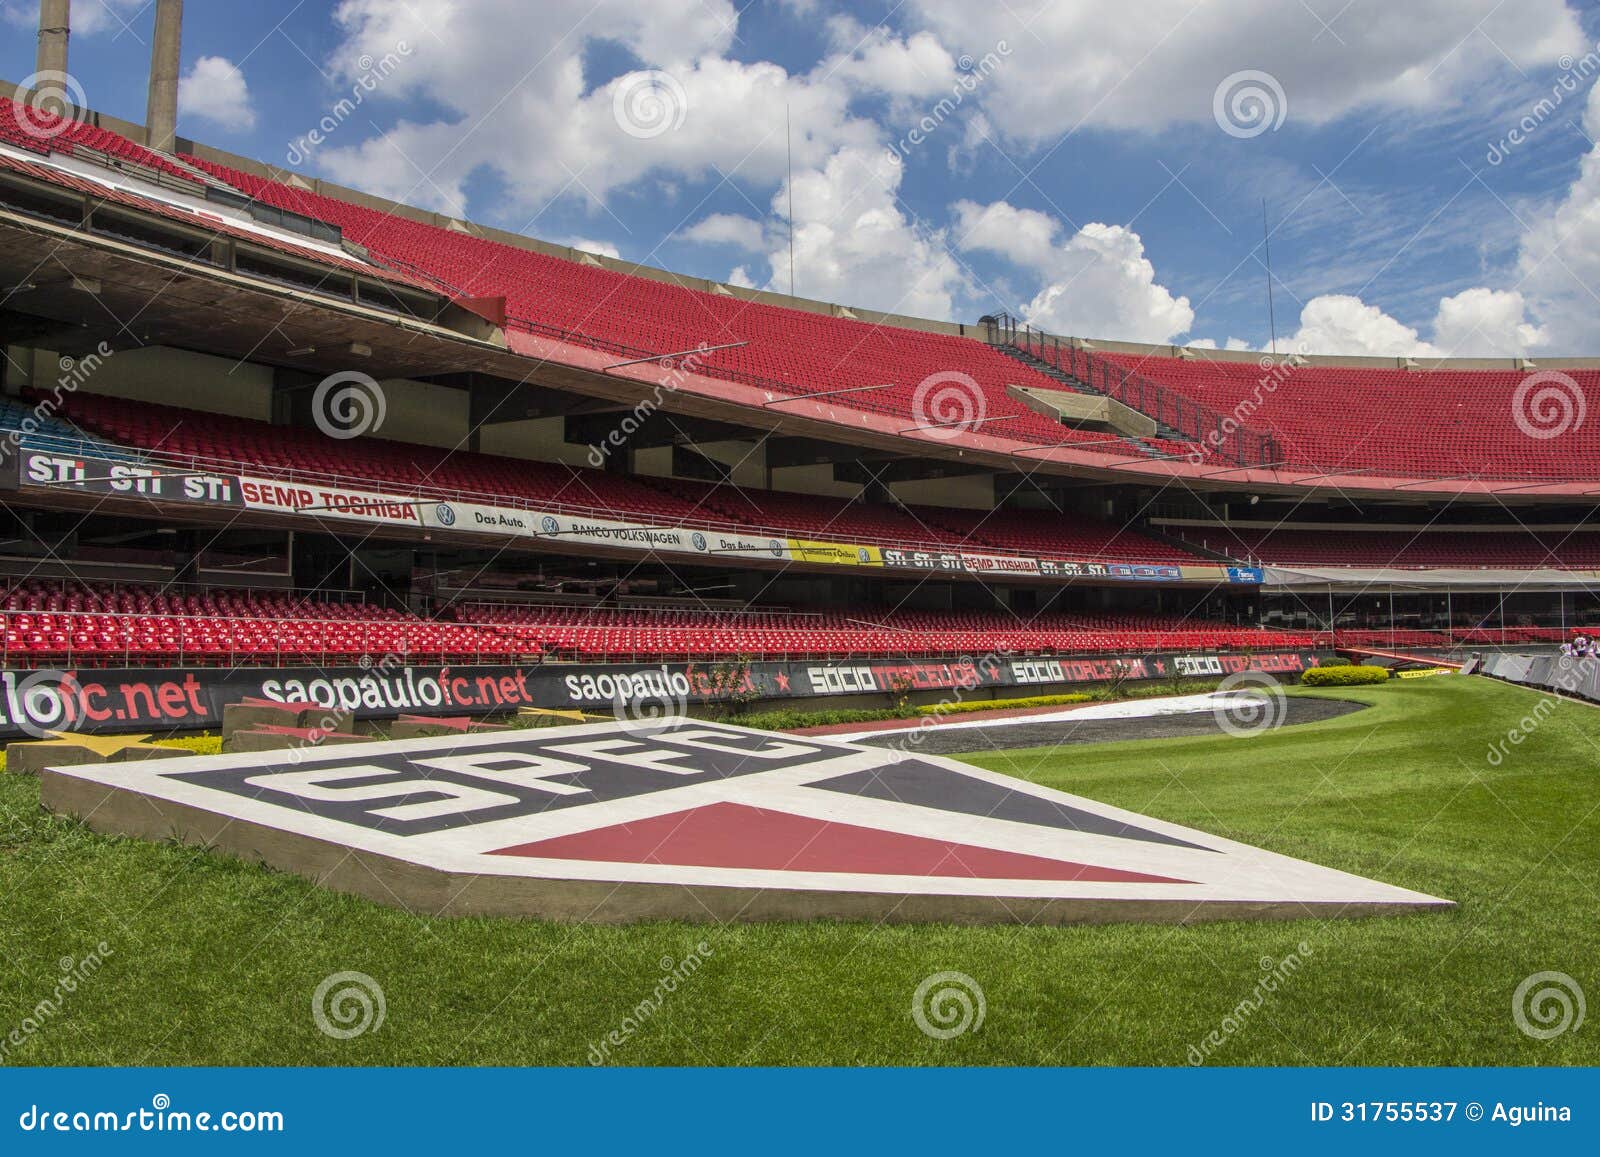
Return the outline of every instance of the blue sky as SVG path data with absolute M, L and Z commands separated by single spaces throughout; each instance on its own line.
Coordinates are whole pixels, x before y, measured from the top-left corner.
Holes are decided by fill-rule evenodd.
M 838 2 L 831 0 L 658 0 L 648 5 L 607 0 L 352 0 L 189 5 L 185 13 L 183 136 L 510 229 L 717 279 L 788 288 L 785 105 L 793 122 L 798 293 L 962 321 L 1001 307 L 1058 331 L 1119 340 L 1268 343 L 1261 209 L 1267 198 L 1280 345 L 1316 352 L 1576 355 L 1599 352 L 1600 216 L 1600 99 L 1590 100 L 1600 67 L 1600 11 L 1557 0 L 1304 0 L 1149 0 L 1125 11 L 1085 0 Z M 69 66 L 94 108 L 142 121 L 153 5 L 136 0 L 76 0 Z M 33 70 L 35 5 L 4 0 L 2 75 L 15 82 Z M 359 106 L 338 113 L 338 101 L 361 91 Z

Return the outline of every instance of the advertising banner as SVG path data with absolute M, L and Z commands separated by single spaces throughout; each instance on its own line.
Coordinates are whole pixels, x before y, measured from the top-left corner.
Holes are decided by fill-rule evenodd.
M 1259 568 L 1076 561 L 1038 558 L 1003 552 L 925 551 L 854 542 L 781 537 L 735 528 L 694 529 L 481 503 L 420 499 L 392 493 L 277 480 L 262 476 L 199 472 L 135 461 L 26 450 L 17 463 L 19 487 L 47 490 L 71 490 L 110 497 L 146 497 L 150 500 L 371 525 L 421 528 L 542 542 L 558 548 L 567 544 L 691 556 L 762 559 L 847 567 L 866 567 L 1022 578 L 1086 578 L 1118 581 L 1262 583 Z
M 992 687 L 1027 686 L 1230 673 L 1250 669 L 1291 675 L 1316 664 L 1315 656 L 1301 651 L 1247 654 L 1155 654 L 1116 657 L 1016 658 L 991 655 L 950 659 L 891 659 L 848 661 L 755 661 L 740 667 L 712 663 L 600 664 L 407 665 L 394 657 L 371 666 L 272 668 L 151 668 L 0 671 L 0 738 L 35 737 L 54 731 L 128 732 L 205 729 L 220 725 L 223 706 L 249 697 L 281 702 L 313 702 L 351 712 L 359 719 L 387 719 L 401 715 L 481 715 L 530 707 L 625 711 L 631 715 L 681 711 L 687 705 L 727 698 L 778 699 L 933 690 L 963 692 Z

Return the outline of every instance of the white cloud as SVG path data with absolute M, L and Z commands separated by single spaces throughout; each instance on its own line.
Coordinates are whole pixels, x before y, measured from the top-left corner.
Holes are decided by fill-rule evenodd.
M 573 237 L 559 243 L 588 253 L 620 260 L 622 255 L 616 245 L 611 242 L 580 237 Z
M 765 240 L 765 230 L 762 222 L 750 217 L 724 213 L 714 213 L 676 234 L 676 239 L 707 244 L 731 244 L 749 252 L 763 252 Z
M 255 126 L 255 113 L 244 74 L 227 59 L 219 56 L 202 56 L 196 60 L 190 70 L 182 75 L 179 84 L 179 111 L 182 116 L 203 119 L 229 130 L 249 130 Z
M 910 0 L 909 10 L 952 51 L 981 56 L 1003 38 L 1012 54 L 983 87 L 978 97 L 994 122 L 1019 141 L 1042 142 L 1079 127 L 1152 130 L 1178 123 L 1205 123 L 1213 118 L 1212 98 L 1220 81 L 1236 72 L 1255 69 L 1270 72 L 1283 87 L 1291 121 L 1321 124 L 1360 108 L 1424 110 L 1459 101 L 1486 78 L 1553 63 L 1563 53 L 1586 48 L 1579 18 L 1560 0 L 1406 0 L 1355 0 L 1347 6 L 1254 0 L 1196 3 L 1192 0 L 1151 0 L 1119 5 L 1096 0 L 1026 0 L 985 10 L 983 20 L 974 20 L 971 0 Z
M 1412 356 L 1421 357 L 1439 356 L 1438 351 L 1419 337 L 1418 331 L 1353 295 L 1329 294 L 1309 299 L 1303 307 L 1298 331 L 1280 344 L 1280 350 L 1290 348 L 1300 353 L 1330 355 Z
M 466 216 L 468 180 L 479 170 L 490 170 L 506 193 L 495 206 L 500 212 L 536 213 L 554 198 L 608 198 L 622 189 L 649 188 L 659 199 L 697 182 L 727 179 L 774 194 L 765 219 L 713 213 L 675 234 L 679 240 L 738 247 L 766 258 L 766 269 L 749 262 L 730 272 L 730 281 L 788 289 L 787 115 L 792 123 L 796 292 L 874 308 L 951 318 L 967 287 L 961 265 L 946 251 L 941 230 L 913 221 L 896 200 L 903 171 L 887 159 L 889 132 L 854 106 L 857 101 L 885 101 L 890 120 L 956 83 L 953 56 L 928 31 L 904 37 L 843 18 L 827 22 L 828 54 L 806 73 L 792 73 L 772 62 L 728 59 L 740 15 L 732 0 L 548 0 L 540 5 L 540 64 L 531 68 L 527 41 L 504 33 L 526 22 L 523 0 L 480 0 L 469 7 L 447 0 L 343 0 L 335 16 L 346 37 L 334 56 L 335 72 L 354 76 L 361 55 L 380 57 L 404 40 L 413 50 L 373 99 L 426 99 L 446 111 L 430 124 L 403 120 L 384 137 L 321 152 L 318 162 L 334 179 L 387 196 Z M 600 41 L 624 48 L 641 62 L 641 70 L 598 83 L 584 72 L 589 46 Z M 537 147 L 508 147 L 508 142 L 537 142 Z
M 835 16 L 826 23 L 829 38 L 836 51 L 835 55 L 823 63 L 823 69 L 856 88 L 900 98 L 941 96 L 949 94 L 957 79 L 956 61 L 934 35 L 924 30 L 902 40 L 882 25 L 869 29 L 849 16 Z
M 965 200 L 954 206 L 959 247 L 991 252 L 1038 276 L 1044 284 L 1021 312 L 1028 323 L 1057 333 L 1138 342 L 1165 343 L 1190 330 L 1195 316 L 1187 297 L 1175 295 L 1156 281 L 1155 270 L 1137 233 L 1122 226 L 1090 223 L 1060 242 L 1061 224 L 1047 214 L 998 202 L 984 206 Z
M 951 318 L 976 291 L 939 225 L 915 221 L 897 197 L 905 172 L 884 160 L 887 144 L 958 77 L 957 56 L 999 60 L 945 127 L 953 166 L 988 152 L 982 138 L 1003 132 L 1031 147 L 1076 128 L 1152 130 L 1211 121 L 1213 93 L 1222 77 L 1248 68 L 1269 70 L 1287 93 L 1289 124 L 1318 124 L 1365 109 L 1433 112 L 1465 102 L 1514 67 L 1531 72 L 1584 45 L 1578 18 L 1560 1 L 1356 0 L 1343 11 L 1294 5 L 1271 0 L 1158 0 L 1112 8 L 1096 0 L 1023 0 L 974 20 L 968 0 L 911 0 L 903 11 L 911 27 L 898 33 L 837 16 L 820 21 L 828 55 L 805 73 L 766 61 L 733 58 L 740 11 L 734 0 L 542 0 L 534 64 L 527 39 L 504 34 L 526 24 L 524 0 L 341 0 L 334 17 L 344 37 L 331 57 L 340 85 L 363 74 L 362 57 L 381 58 L 407 44 L 406 62 L 370 97 L 438 111 L 396 124 L 387 135 L 322 150 L 317 160 L 329 177 L 383 195 L 468 216 L 467 190 L 482 173 L 497 192 L 492 215 L 525 219 L 558 198 L 610 200 L 624 189 L 670 200 L 706 181 L 732 180 L 773 199 L 765 217 L 714 213 L 677 232 L 678 239 L 763 255 L 730 271 L 729 281 L 788 289 L 785 110 L 792 114 L 797 292 L 879 308 Z M 1320 352 L 1413 354 L 1591 348 L 1600 262 L 1600 152 L 1595 150 L 1564 199 L 1536 218 L 1523 240 L 1517 285 L 1478 286 L 1442 300 L 1428 342 L 1414 328 L 1351 296 L 1325 295 L 1306 302 L 1299 333 Z M 955 205 L 951 234 L 1032 276 L 1025 312 L 1038 324 L 1064 332 L 1162 343 L 1182 337 L 1195 322 L 1190 300 L 1161 285 L 1138 232 L 1093 222 L 1073 234 L 1052 216 L 1000 203 Z M 597 43 L 631 54 L 639 70 L 603 81 L 585 71 Z M 205 100 L 193 115 L 250 116 L 242 76 L 237 101 Z M 820 20 L 809 0 L 788 0 L 813 28 Z M 1593 97 L 1588 131 L 1600 135 Z
M 1442 299 L 1434 324 L 1433 344 L 1447 357 L 1514 357 L 1528 353 L 1547 342 L 1546 330 L 1529 322 L 1526 317 L 1526 304 L 1521 292 L 1476 287 Z
M 1016 264 L 1041 270 L 1060 226 L 1056 219 L 1043 212 L 1015 207 L 1003 200 L 983 206 L 965 199 L 953 205 L 960 246 L 993 252 Z
M 1598 343 L 1595 319 L 1600 313 L 1596 287 L 1600 287 L 1600 145 L 1595 145 L 1581 160 L 1578 173 L 1562 199 L 1532 222 L 1522 238 L 1518 260 L 1519 286 L 1529 301 L 1531 312 L 1542 322 L 1545 343 L 1552 353 L 1570 356 L 1594 353 Z M 1600 85 L 1591 88 L 1584 116 L 1584 130 L 1592 141 L 1600 131 Z
M 948 250 L 946 234 L 908 219 L 896 202 L 903 169 L 878 148 L 844 148 L 819 167 L 794 174 L 796 294 L 900 313 L 939 318 L 954 316 L 956 295 L 969 291 L 965 273 Z M 774 275 L 769 288 L 787 290 L 787 236 L 780 230 L 769 230 L 768 261 Z M 781 216 L 788 206 L 786 185 L 773 196 L 773 214 Z
M 1252 349 L 1249 343 L 1242 339 L 1230 336 L 1222 348 L 1228 351 L 1247 351 Z M 1184 344 L 1191 348 L 1214 350 L 1219 348 L 1215 339 L 1203 338 L 1188 341 Z
M 361 56 L 380 57 L 402 40 L 413 48 L 404 66 L 387 79 L 373 99 L 427 99 L 446 113 L 428 124 L 402 120 L 384 137 L 324 152 L 320 161 L 332 177 L 381 194 L 460 212 L 469 176 L 484 168 L 503 181 L 512 211 L 538 210 L 555 197 L 600 198 L 651 175 L 660 181 L 731 178 L 769 188 L 784 179 L 789 159 L 784 129 L 786 108 L 793 118 L 793 162 L 797 169 L 819 165 L 841 147 L 869 147 L 881 139 L 876 124 L 849 111 L 853 83 L 822 70 L 795 76 L 773 62 L 726 60 L 739 15 L 730 0 L 598 0 L 546 0 L 540 5 L 541 57 L 533 68 L 527 40 L 504 33 L 527 22 L 523 0 L 480 0 L 467 8 L 448 0 L 421 0 L 402 6 L 383 0 L 343 0 L 334 16 L 347 36 L 334 55 L 334 69 L 346 78 L 358 77 Z M 619 45 L 643 62 L 643 68 L 596 85 L 583 66 L 590 45 L 603 41 Z M 508 142 L 537 142 L 539 147 L 508 147 Z

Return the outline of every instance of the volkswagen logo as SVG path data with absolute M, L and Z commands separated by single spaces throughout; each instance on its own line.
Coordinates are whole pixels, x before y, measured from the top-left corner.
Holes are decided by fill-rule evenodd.
M 435 511 L 438 522 L 445 527 L 453 526 L 456 520 L 456 514 L 450 505 L 443 503 L 436 504 Z

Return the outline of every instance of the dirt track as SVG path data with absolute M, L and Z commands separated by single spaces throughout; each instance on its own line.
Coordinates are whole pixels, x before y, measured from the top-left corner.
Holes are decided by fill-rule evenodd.
M 922 753 L 939 755 L 1065 744 L 1085 744 L 1212 734 L 1222 729 L 1219 721 L 1210 710 L 1181 714 L 1123 719 L 1068 719 L 1037 723 L 1022 722 L 988 727 L 923 728 L 917 741 L 908 744 L 910 731 L 888 732 L 852 741 L 860 744 L 884 747 L 904 746 Z M 1285 698 L 1283 725 L 1297 725 L 1332 718 L 1363 709 L 1365 705 L 1349 701 L 1293 696 Z

